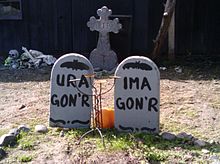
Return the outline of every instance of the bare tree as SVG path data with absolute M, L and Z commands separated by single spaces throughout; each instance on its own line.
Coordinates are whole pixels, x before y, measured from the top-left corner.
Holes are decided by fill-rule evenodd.
M 167 34 L 172 17 L 175 9 L 176 0 L 167 0 L 166 2 L 164 11 L 162 20 L 161 25 L 156 38 L 154 41 L 154 47 L 153 51 L 151 55 L 153 59 L 158 58 L 160 54 L 161 48 L 167 35 Z

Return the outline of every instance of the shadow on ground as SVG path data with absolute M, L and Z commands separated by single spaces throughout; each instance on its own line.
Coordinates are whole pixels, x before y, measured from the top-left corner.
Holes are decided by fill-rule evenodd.
M 207 60 L 208 61 L 200 61 L 196 62 L 196 61 L 185 62 L 181 63 L 181 61 L 173 63 L 169 63 L 165 62 L 157 64 L 160 71 L 160 75 L 161 79 L 167 79 L 175 81 L 184 80 L 214 80 L 212 79 L 219 80 L 220 78 L 220 65 L 219 63 Z M 42 67 L 44 68 L 34 69 L 35 68 L 29 69 L 4 69 L 0 70 L 0 82 L 13 82 L 20 83 L 18 82 L 37 81 L 46 81 L 50 80 L 51 69 L 53 69 L 50 67 Z M 102 78 L 108 78 L 108 76 L 106 76 Z
M 51 68 L 52 67 L 42 67 L 44 68 L 36 69 L 8 69 L 0 70 L 0 82 L 6 82 L 4 83 L 11 82 L 18 83 L 32 81 L 46 81 L 50 80 Z

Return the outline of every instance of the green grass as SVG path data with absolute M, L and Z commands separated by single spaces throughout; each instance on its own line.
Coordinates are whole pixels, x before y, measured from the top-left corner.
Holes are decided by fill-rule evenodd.
M 1 136 L 8 133 L 8 129 L 0 129 L 0 136 Z
M 83 138 L 80 145 L 76 146 L 76 143 L 83 134 L 90 129 L 73 129 L 75 130 L 64 131 L 65 135 L 62 139 L 68 142 L 69 146 L 74 148 L 74 152 L 80 155 L 80 157 L 84 157 L 88 158 L 94 154 L 99 153 L 104 153 L 108 152 L 113 154 L 119 152 L 127 152 L 135 157 L 140 160 L 151 162 L 155 161 L 160 162 L 170 162 L 174 159 L 178 159 L 178 161 L 187 162 L 184 156 L 190 153 L 196 154 L 191 161 L 195 162 L 199 161 L 202 154 L 202 148 L 195 147 L 186 140 L 178 139 L 171 141 L 164 140 L 160 135 L 154 135 L 143 133 L 120 133 L 114 129 L 108 130 L 103 129 L 102 133 L 104 137 L 105 147 L 103 147 L 102 141 L 98 131 L 91 133 Z M 49 142 L 48 138 L 53 137 L 58 140 L 59 139 L 60 130 L 51 129 L 47 134 L 37 134 L 33 132 L 26 133 L 22 132 L 17 138 L 18 146 L 23 152 L 27 153 L 35 153 L 35 149 L 38 144 L 37 141 L 41 144 L 44 144 L 45 140 Z M 21 155 L 16 157 L 19 162 L 29 162 L 33 160 L 34 156 L 32 155 Z M 219 155 L 220 149 L 219 145 L 210 145 L 204 148 L 209 150 L 211 154 L 215 154 Z M 182 151 L 176 151 L 176 148 L 180 148 Z M 11 150 L 17 148 L 10 148 L 10 152 Z
M 218 155 L 219 157 L 220 155 L 220 145 L 211 145 L 209 149 L 210 149 L 210 152 Z
M 17 157 L 19 162 L 31 162 L 33 158 L 31 155 L 24 155 Z
M 102 130 L 103 135 L 105 140 L 105 149 L 103 146 L 102 141 L 98 133 L 92 134 L 85 137 L 81 143 L 80 147 L 86 146 L 86 143 L 92 143 L 96 145 L 93 152 L 109 152 L 113 153 L 122 152 L 128 152 L 134 155 L 139 159 L 150 161 L 156 161 L 160 162 L 167 161 L 172 161 L 172 158 L 178 159 L 183 161 L 183 163 L 187 161 L 183 157 L 189 153 L 193 153 L 192 161 L 199 161 L 202 154 L 202 148 L 197 147 L 192 145 L 190 141 L 182 139 L 178 139 L 171 141 L 164 140 L 161 136 L 157 135 L 153 135 L 144 133 L 119 133 L 114 130 Z M 218 145 L 211 145 L 204 148 L 208 149 L 212 154 L 219 154 L 219 149 L 220 149 Z M 76 132 L 68 132 L 69 137 L 72 135 L 73 138 L 77 137 L 77 140 L 83 133 L 82 131 L 76 130 Z M 81 150 L 78 151 L 81 153 L 88 156 L 88 152 L 84 148 L 81 152 Z M 176 151 L 176 148 L 180 148 L 182 151 Z
M 17 142 L 19 146 L 22 150 L 34 150 L 34 143 L 37 139 L 36 136 L 32 135 L 34 134 L 23 132 L 21 132 L 17 137 Z
M 95 135 L 89 135 L 84 138 L 82 144 L 90 142 L 92 142 L 96 145 L 97 151 L 104 152 L 102 151 L 112 152 L 110 153 L 125 151 L 131 152 L 138 158 L 140 158 L 151 161 L 164 161 L 169 157 L 169 153 L 164 151 L 166 147 L 170 148 L 172 148 L 167 145 L 172 145 L 170 142 L 164 141 L 161 137 L 147 134 L 145 133 L 133 133 L 135 134 L 127 133 L 118 133 L 117 131 L 113 130 L 103 130 L 104 140 L 105 138 L 105 147 L 103 147 L 102 141 L 99 135 L 100 134 L 95 133 Z M 72 136 L 73 138 L 77 136 L 77 137 L 80 136 L 82 131 L 77 131 L 75 132 L 69 132 L 68 137 Z

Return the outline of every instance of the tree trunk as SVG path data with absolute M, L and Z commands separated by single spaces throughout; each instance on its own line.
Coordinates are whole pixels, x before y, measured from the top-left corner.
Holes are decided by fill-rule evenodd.
M 160 28 L 156 38 L 154 42 L 154 47 L 153 51 L 151 55 L 153 59 L 154 59 L 158 58 L 160 54 L 161 48 L 167 35 L 168 30 L 172 17 L 173 14 L 175 9 L 176 0 L 167 0 L 166 2 L 164 11 L 162 20 Z

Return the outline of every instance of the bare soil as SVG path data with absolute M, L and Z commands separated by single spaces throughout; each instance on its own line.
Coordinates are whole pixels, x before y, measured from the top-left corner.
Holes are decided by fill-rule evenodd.
M 184 132 L 190 133 L 196 137 L 209 141 L 213 140 L 220 143 L 220 67 L 216 66 L 206 68 L 187 66 L 182 66 L 182 73 L 176 73 L 174 65 L 165 70 L 161 70 L 161 79 L 160 86 L 161 90 L 160 115 L 161 132 L 166 131 L 175 133 Z M 51 68 L 42 68 L 44 69 L 4 70 L 0 71 L 0 131 L 5 131 L 22 124 L 27 124 L 31 126 L 38 124 L 44 124 L 48 125 L 49 101 L 50 87 L 50 74 Z M 37 147 L 32 153 L 35 156 L 31 163 L 139 163 L 140 160 L 127 152 L 103 153 L 93 152 L 93 145 L 91 143 L 87 143 L 81 147 L 74 144 L 69 145 L 69 141 L 64 138 L 56 137 L 52 135 L 48 135 L 40 140 Z M 103 106 L 113 107 L 113 90 L 104 96 Z M 15 158 L 8 157 L 0 162 L 7 163 L 16 163 Z M 19 151 L 9 150 L 8 156 L 15 157 Z M 114 80 L 106 78 L 107 82 L 105 88 L 109 88 Z M 76 152 L 80 149 L 85 149 L 88 155 L 86 156 Z

